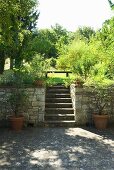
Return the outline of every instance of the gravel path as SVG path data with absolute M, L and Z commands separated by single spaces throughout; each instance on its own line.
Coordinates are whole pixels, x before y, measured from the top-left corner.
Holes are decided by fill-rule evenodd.
M 104 131 L 98 131 L 94 129 L 90 128 L 27 128 L 22 131 L 23 132 L 17 133 L 7 129 L 0 129 L 0 170 L 114 170 L 114 129 L 108 129 Z

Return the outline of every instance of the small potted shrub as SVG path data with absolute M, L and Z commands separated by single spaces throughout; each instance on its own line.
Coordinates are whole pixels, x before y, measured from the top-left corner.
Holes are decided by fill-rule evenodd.
M 77 77 L 74 83 L 75 83 L 76 87 L 83 87 L 84 82 L 82 78 L 81 77 Z
M 16 72 L 15 73 L 14 75 L 15 77 L 13 84 L 14 84 L 11 89 L 10 88 L 11 94 L 9 96 L 7 101 L 10 107 L 13 114 L 14 115 L 10 116 L 10 120 L 12 129 L 17 130 L 15 131 L 20 131 L 23 127 L 24 122 L 24 118 L 23 114 L 26 110 L 27 112 L 28 104 L 29 104 L 28 97 L 27 93 L 25 92 L 23 83 L 20 73 Z
M 34 85 L 37 87 L 43 87 L 45 84 L 44 78 L 42 77 L 35 77 L 34 80 Z
M 109 116 L 106 112 L 105 110 L 106 108 L 110 102 L 111 101 L 110 86 L 101 86 L 97 85 L 91 88 L 93 88 L 93 97 L 94 101 L 92 101 L 92 106 L 93 104 L 96 110 L 95 114 L 94 112 L 93 115 L 93 120 L 96 128 L 99 129 L 105 129 L 107 127 Z
M 18 131 L 22 130 L 24 122 L 24 118 L 23 113 L 27 110 L 28 102 L 28 97 L 26 93 L 25 93 L 23 89 L 19 88 L 12 88 L 11 91 L 11 95 L 9 97 L 8 101 L 10 105 L 13 115 L 10 118 L 11 126 L 13 130 Z

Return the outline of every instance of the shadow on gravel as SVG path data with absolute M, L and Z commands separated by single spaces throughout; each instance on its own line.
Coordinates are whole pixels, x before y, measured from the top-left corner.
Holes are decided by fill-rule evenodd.
M 103 132 L 99 132 L 94 129 L 84 128 L 27 128 L 19 133 L 13 132 L 7 129 L 1 129 L 0 134 L 0 169 L 6 169 L 4 170 L 10 169 L 19 170 L 17 169 L 27 170 L 31 169 L 46 170 L 65 170 L 69 169 L 74 170 L 79 169 L 87 170 L 91 169 L 104 170 L 104 169 L 113 170 L 114 168 L 114 131 L 107 130 Z

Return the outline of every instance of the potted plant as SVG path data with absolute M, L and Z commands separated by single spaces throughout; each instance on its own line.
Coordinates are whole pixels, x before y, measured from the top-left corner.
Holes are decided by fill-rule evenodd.
M 38 87 L 43 87 L 45 85 L 44 78 L 42 77 L 35 77 L 34 80 L 34 85 Z
M 8 100 L 7 100 L 11 110 L 12 114 L 12 116 L 10 116 L 10 120 L 11 126 L 13 130 L 20 131 L 23 127 L 24 122 L 24 118 L 23 113 L 28 110 L 26 109 L 29 107 L 27 107 L 29 103 L 28 100 L 28 96 L 24 89 L 24 86 L 22 78 L 19 72 L 15 72 L 14 75 L 15 78 L 14 79 L 13 85 L 10 89 L 11 93 L 8 98 Z
M 11 110 L 13 114 L 14 115 L 10 116 L 10 120 L 11 126 L 13 130 L 18 131 L 22 130 L 24 122 L 24 118 L 23 113 L 27 110 L 28 102 L 28 97 L 24 90 L 20 88 L 12 88 L 11 90 L 11 94 L 8 99 L 8 101 L 10 105 Z
M 75 82 L 76 87 L 83 87 L 84 82 L 82 78 L 80 77 L 78 77 L 76 78 L 74 84 Z
M 109 116 L 106 111 L 106 107 L 107 107 L 109 103 L 111 98 L 110 91 L 110 86 L 99 86 L 98 84 L 96 85 L 93 87 L 92 86 L 93 90 L 93 93 L 92 93 L 94 101 L 93 99 L 92 104 L 96 110 L 93 114 L 93 120 L 96 128 L 99 129 L 105 129 L 107 127 Z

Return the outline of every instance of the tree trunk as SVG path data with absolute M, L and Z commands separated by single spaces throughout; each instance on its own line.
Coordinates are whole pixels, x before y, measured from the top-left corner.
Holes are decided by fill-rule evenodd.
M 5 58 L 0 56 L 0 74 L 3 74 L 4 70 L 5 62 Z

